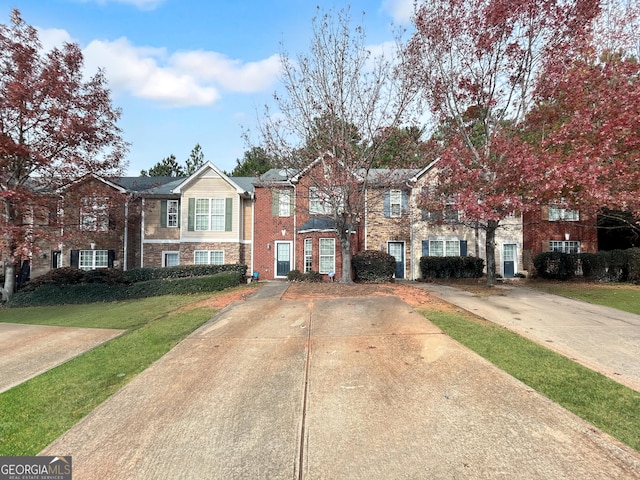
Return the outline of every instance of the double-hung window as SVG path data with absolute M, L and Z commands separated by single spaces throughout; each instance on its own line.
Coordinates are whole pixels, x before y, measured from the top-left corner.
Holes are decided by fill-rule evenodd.
M 92 270 L 100 268 L 108 268 L 108 264 L 109 260 L 108 250 L 80 250 L 79 255 L 79 268 L 83 270 Z
M 213 198 L 211 199 L 195 199 L 195 231 L 225 231 L 225 198 Z
M 178 200 L 167 200 L 167 214 L 166 223 L 167 227 L 178 227 L 178 212 L 179 204 Z
M 108 209 L 108 199 L 105 197 L 95 197 L 87 197 L 82 199 L 82 203 L 80 209 L 80 229 L 87 231 L 107 231 L 109 226 Z
M 550 251 L 562 252 L 563 253 L 581 253 L 581 241 L 549 241 Z
M 220 265 L 224 264 L 224 251 L 220 250 L 196 250 L 194 253 L 194 264 L 199 265 Z
M 429 240 L 429 256 L 460 256 L 460 240 Z
M 401 217 L 402 213 L 402 190 L 390 190 L 389 197 L 390 217 L 395 218 Z
M 549 221 L 579 221 L 579 210 L 572 210 L 563 208 L 559 205 L 551 205 L 549 208 Z
M 319 238 L 319 273 L 323 274 L 327 274 L 331 272 L 335 272 L 335 239 L 331 238 Z
M 306 273 L 312 271 L 312 260 L 313 262 L 312 253 L 312 239 L 307 237 L 304 241 L 304 272 Z

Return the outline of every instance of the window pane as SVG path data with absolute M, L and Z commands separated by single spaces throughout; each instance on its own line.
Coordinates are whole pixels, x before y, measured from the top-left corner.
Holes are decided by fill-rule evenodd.
M 211 251 L 210 254 L 210 264 L 215 265 L 220 265 L 224 264 L 224 252 L 222 251 Z
M 79 254 L 79 268 L 85 270 L 89 270 L 93 269 L 93 252 L 95 251 L 89 250 L 82 250 Z
M 196 199 L 195 208 L 195 230 L 200 231 L 209 230 L 209 199 Z
M 430 242 L 430 246 L 429 253 L 430 251 L 430 256 L 444 256 L 444 248 L 443 241 L 432 241 Z
M 308 238 L 304 242 L 304 271 L 309 273 L 312 269 L 312 239 Z
M 459 256 L 460 254 L 459 241 L 457 240 L 453 240 L 455 241 L 446 241 L 446 256 Z
M 225 199 L 221 198 L 217 199 L 211 199 L 211 231 L 225 231 Z
M 335 239 L 319 239 L 319 249 L 320 253 L 319 262 L 319 272 L 325 274 L 335 271 Z
M 291 199 L 289 190 L 280 190 L 278 198 L 279 200 L 279 217 L 290 217 L 290 205 Z
M 209 252 L 207 251 L 195 251 L 194 254 L 194 264 L 198 265 L 201 264 L 208 264 L 209 258 Z
M 108 251 L 106 250 L 96 250 L 95 253 L 95 268 L 107 268 L 108 266 Z
M 165 256 L 165 265 L 166 267 L 170 267 L 179 265 L 179 254 L 177 253 L 166 253 Z
M 178 200 L 169 200 L 167 203 L 167 227 L 178 227 Z

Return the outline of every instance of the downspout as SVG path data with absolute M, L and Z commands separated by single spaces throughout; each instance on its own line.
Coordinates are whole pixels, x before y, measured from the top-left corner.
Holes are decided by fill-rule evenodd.
M 124 247 L 123 270 L 127 272 L 128 264 L 128 232 L 129 210 L 129 196 L 125 203 L 125 215 L 124 238 Z
M 251 209 L 251 262 L 249 276 L 253 277 L 252 276 L 255 269 L 255 263 L 254 265 L 255 257 L 255 193 L 251 193 L 251 200 L 252 202 Z
M 144 268 L 144 243 L 145 221 L 145 198 L 142 198 L 141 209 L 141 222 L 140 245 L 140 268 Z
M 297 196 L 296 198 L 297 193 L 297 189 L 296 184 L 293 184 L 294 205 L 293 212 L 293 256 L 294 260 L 293 265 L 297 268 L 298 267 L 297 262 L 297 252 L 296 248 L 297 242 L 297 211 L 296 213 L 297 207 Z M 301 271 L 304 271 L 304 266 L 303 264 Z

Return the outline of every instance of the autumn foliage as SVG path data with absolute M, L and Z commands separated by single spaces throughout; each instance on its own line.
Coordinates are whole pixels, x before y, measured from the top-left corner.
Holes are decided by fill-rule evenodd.
M 87 174 L 109 176 L 121 173 L 127 146 L 116 123 L 120 116 L 120 110 L 112 106 L 104 72 L 100 71 L 86 80 L 84 74 L 82 53 L 78 45 L 69 43 L 46 52 L 40 43 L 36 29 L 26 24 L 15 9 L 11 15 L 11 24 L 0 26 L 0 233 L 5 242 L 5 263 L 10 270 L 19 259 L 28 259 L 37 245 L 36 240 L 53 235 L 61 239 L 63 235 L 61 228 L 50 228 L 57 222 L 53 200 L 62 186 Z M 10 282 L 14 272 L 7 270 L 6 276 Z

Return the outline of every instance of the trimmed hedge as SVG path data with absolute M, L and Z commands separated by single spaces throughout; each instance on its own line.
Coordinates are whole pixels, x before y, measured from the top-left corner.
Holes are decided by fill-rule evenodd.
M 596 254 L 591 253 L 569 254 L 558 252 L 544 252 L 534 257 L 534 265 L 538 276 L 547 279 L 568 280 L 580 275 L 586 279 L 615 282 L 628 282 L 640 283 L 640 247 L 624 250 L 601 251 Z
M 318 272 L 314 271 L 306 272 L 304 273 L 298 270 L 292 270 L 287 273 L 287 277 L 288 281 L 293 282 L 304 282 L 317 283 L 323 281 L 322 275 Z
M 534 266 L 538 274 L 546 279 L 567 280 L 573 278 L 576 274 L 578 263 L 578 255 L 557 252 L 544 252 L 537 255 L 534 259 Z
M 240 264 L 226 264 L 224 265 L 189 265 L 159 268 L 139 268 L 128 270 L 124 273 L 125 280 L 132 283 L 157 279 L 176 278 L 181 278 L 213 275 L 224 272 L 236 272 L 246 276 L 248 266 Z
M 13 295 L 7 304 L 8 307 L 21 307 L 89 303 L 118 301 L 172 294 L 188 294 L 219 291 L 242 284 L 245 276 L 237 272 L 223 272 L 215 275 L 173 279 L 159 279 L 136 283 L 128 285 L 121 283 L 117 284 L 91 283 L 58 285 L 51 283 L 44 284 L 38 288 L 28 291 L 22 290 Z
M 427 279 L 433 279 L 440 278 L 444 279 L 453 278 L 478 278 L 482 277 L 484 270 L 484 260 L 476 257 L 460 256 L 448 256 L 442 257 L 424 256 L 420 258 L 420 269 L 422 278 Z
M 395 257 L 383 251 L 377 250 L 365 250 L 365 251 L 354 254 L 352 258 L 352 264 L 356 281 L 373 282 L 388 282 L 392 281 L 395 273 L 396 263 Z

